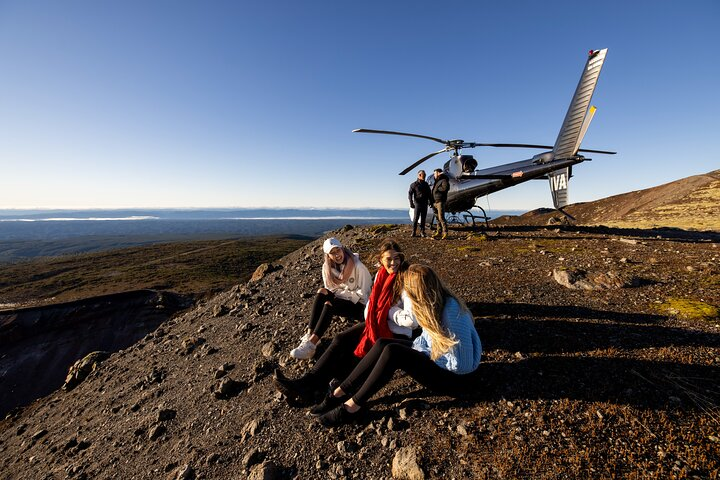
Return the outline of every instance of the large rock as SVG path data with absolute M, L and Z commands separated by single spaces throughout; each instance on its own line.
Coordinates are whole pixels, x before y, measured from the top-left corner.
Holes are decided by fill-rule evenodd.
M 94 371 L 101 362 L 109 357 L 111 353 L 104 351 L 96 351 L 90 353 L 83 358 L 74 363 L 70 368 L 66 377 L 65 382 L 62 387 L 64 391 L 70 391 L 82 382 L 90 373 Z
M 555 268 L 553 271 L 553 277 L 557 283 L 569 289 L 584 290 L 598 290 L 624 288 L 638 286 L 640 282 L 639 278 L 625 276 L 616 272 L 602 272 L 590 274 L 583 270 L 577 269 Z
M 413 447 L 405 447 L 398 450 L 393 460 L 392 467 L 392 474 L 394 479 L 401 480 L 425 480 L 425 474 L 418 464 L 417 459 L 417 450 Z
M 252 467 L 249 475 L 247 480 L 279 480 L 282 476 L 282 471 L 272 462 L 268 461 L 261 464 L 257 464 Z
M 279 268 L 270 263 L 264 263 L 257 267 L 250 280 L 251 284 L 259 281 L 263 278 L 268 274 L 278 269 Z

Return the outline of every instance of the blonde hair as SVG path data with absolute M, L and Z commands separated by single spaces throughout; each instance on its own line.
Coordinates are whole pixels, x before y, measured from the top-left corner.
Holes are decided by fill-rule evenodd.
M 406 293 L 412 304 L 413 311 L 420 326 L 427 332 L 431 339 L 431 359 L 436 360 L 444 354 L 451 350 L 458 342 L 453 335 L 449 333 L 442 323 L 442 313 L 447 301 L 451 297 L 455 299 L 463 310 L 468 310 L 463 301 L 454 295 L 440 279 L 434 271 L 428 266 L 415 264 L 410 266 L 403 274 L 402 282 Z

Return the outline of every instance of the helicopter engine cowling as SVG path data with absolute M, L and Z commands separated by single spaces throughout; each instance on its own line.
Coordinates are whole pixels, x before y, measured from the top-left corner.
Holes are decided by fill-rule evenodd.
M 454 178 L 457 178 L 464 173 L 470 173 L 474 172 L 478 164 L 472 155 L 455 155 L 443 166 L 448 175 Z

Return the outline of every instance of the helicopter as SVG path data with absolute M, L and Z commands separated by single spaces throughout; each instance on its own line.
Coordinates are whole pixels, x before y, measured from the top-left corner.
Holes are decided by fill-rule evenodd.
M 568 203 L 568 192 L 569 180 L 572 176 L 572 165 L 591 160 L 579 153 L 615 154 L 617 152 L 579 148 L 597 108 L 589 105 L 608 51 L 603 50 L 590 50 L 582 74 L 556 140 L 553 146 L 532 144 L 467 142 L 461 139 L 446 140 L 431 136 L 394 131 L 366 129 L 356 129 L 352 132 L 407 136 L 430 140 L 445 145 L 442 149 L 428 154 L 398 173 L 404 175 L 436 155 L 451 151 L 451 157 L 443 166 L 442 171 L 448 177 L 449 185 L 446 207 L 449 222 L 470 223 L 475 227 L 475 220 L 484 221 L 486 226 L 489 218 L 485 211 L 477 202 L 478 198 L 534 179 L 548 179 L 554 207 L 572 220 L 570 215 L 562 210 Z M 477 147 L 520 148 L 548 150 L 527 159 L 483 169 L 477 170 L 478 163 L 472 155 L 461 154 L 462 150 Z M 483 215 L 477 215 L 471 213 L 471 208 L 477 208 Z M 432 187 L 434 180 L 431 175 L 428 181 Z M 434 221 L 429 212 L 428 223 Z

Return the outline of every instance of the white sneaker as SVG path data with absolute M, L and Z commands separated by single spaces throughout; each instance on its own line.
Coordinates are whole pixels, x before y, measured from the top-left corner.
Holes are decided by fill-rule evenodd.
M 312 332 L 307 332 L 300 338 L 301 343 L 308 341 L 309 341 L 310 337 L 312 336 Z
M 303 340 L 297 348 L 291 350 L 290 355 L 292 358 L 303 360 L 312 358 L 314 356 L 316 349 L 316 345 L 309 340 Z

